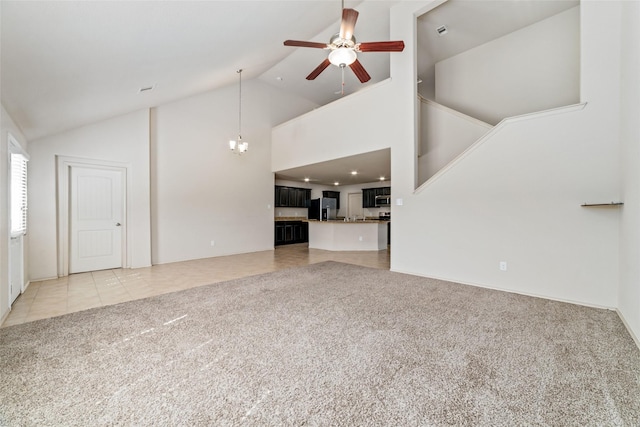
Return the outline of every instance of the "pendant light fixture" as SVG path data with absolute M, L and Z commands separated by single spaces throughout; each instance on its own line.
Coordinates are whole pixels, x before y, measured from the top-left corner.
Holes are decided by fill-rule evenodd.
M 242 114 L 242 68 L 236 71 L 239 75 L 239 104 L 238 135 L 237 140 L 229 140 L 229 146 L 232 152 L 240 155 L 248 151 L 249 142 L 242 140 L 241 132 Z

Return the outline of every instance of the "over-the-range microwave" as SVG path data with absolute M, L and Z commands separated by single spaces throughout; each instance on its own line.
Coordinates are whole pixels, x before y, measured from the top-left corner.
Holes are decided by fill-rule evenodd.
M 391 196 L 389 195 L 379 195 L 375 197 L 375 206 L 379 207 L 386 206 L 390 206 L 391 202 Z

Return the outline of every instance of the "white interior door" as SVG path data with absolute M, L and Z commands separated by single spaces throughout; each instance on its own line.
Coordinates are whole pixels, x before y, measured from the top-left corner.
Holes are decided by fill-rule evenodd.
M 71 167 L 70 174 L 70 207 L 69 272 L 74 273 L 123 267 L 124 203 L 123 171 L 119 170 L 84 167 Z
M 349 218 L 357 217 L 362 219 L 363 215 L 362 198 L 362 192 L 358 193 L 348 193 L 348 209 L 347 214 Z

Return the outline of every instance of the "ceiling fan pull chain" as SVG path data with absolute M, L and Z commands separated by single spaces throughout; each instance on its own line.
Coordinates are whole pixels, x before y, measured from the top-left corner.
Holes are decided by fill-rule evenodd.
M 344 94 L 344 85 L 345 87 L 344 72 L 345 67 L 343 64 L 341 67 L 342 78 L 341 93 L 342 97 Z

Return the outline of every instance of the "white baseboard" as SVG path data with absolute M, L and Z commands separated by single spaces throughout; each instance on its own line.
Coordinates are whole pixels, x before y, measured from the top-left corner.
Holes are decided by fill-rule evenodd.
M 10 307 L 0 320 L 0 324 L 1 326 L 8 317 L 11 311 Z
M 29 283 L 34 282 L 39 282 L 43 281 L 56 280 L 62 277 L 54 276 L 53 276 L 51 277 L 39 278 L 35 279 L 31 279 Z
M 619 309 L 615 310 L 629 333 L 634 341 L 639 350 L 640 348 L 640 340 L 635 334 L 626 320 L 622 313 Z

